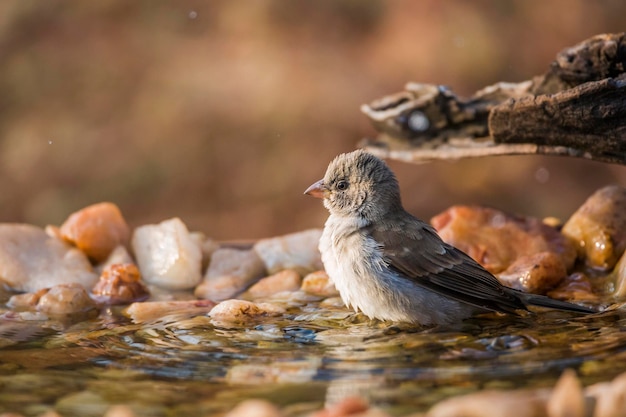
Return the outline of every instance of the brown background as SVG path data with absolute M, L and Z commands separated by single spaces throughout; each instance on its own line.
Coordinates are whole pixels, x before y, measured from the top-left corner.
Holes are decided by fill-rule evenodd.
M 322 176 L 328 161 L 338 153 L 351 150 L 361 138 L 375 133 L 359 110 L 360 104 L 401 89 L 408 80 L 445 84 L 464 95 L 498 81 L 522 81 L 545 71 L 557 52 L 595 34 L 625 30 L 626 1 L 491 1 L 239 0 L 184 1 L 128 0 L 75 1 L 3 0 L 0 6 L 0 220 L 58 225 L 71 212 L 96 201 L 117 202 L 133 227 L 179 215 L 191 228 L 219 239 L 259 238 L 323 225 L 326 214 L 319 201 L 301 195 L 305 187 Z M 609 182 L 626 183 L 626 167 L 554 157 L 501 157 L 417 166 L 391 162 L 400 180 L 407 209 L 425 219 L 456 203 L 484 204 L 523 214 L 567 218 L 590 193 Z

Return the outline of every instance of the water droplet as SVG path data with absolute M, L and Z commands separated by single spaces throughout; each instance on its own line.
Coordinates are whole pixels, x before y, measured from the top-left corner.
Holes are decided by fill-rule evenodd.
M 534 176 L 537 182 L 544 184 L 548 182 L 550 178 L 550 173 L 548 169 L 544 167 L 539 167 L 535 172 Z

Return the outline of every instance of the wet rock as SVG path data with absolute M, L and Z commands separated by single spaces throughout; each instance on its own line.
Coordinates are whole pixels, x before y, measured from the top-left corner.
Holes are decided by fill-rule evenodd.
M 137 302 L 130 305 L 126 310 L 126 315 L 131 318 L 134 323 L 143 323 L 157 320 L 165 316 L 178 313 L 186 313 L 194 315 L 206 314 L 215 307 L 215 303 L 209 300 L 190 300 L 188 301 L 166 301 L 144 302 Z
M 230 299 L 223 301 L 218 304 L 209 312 L 209 316 L 214 320 L 221 322 L 240 322 L 261 317 L 270 317 L 279 316 L 285 313 L 284 308 L 268 303 L 255 303 L 243 300 Z
M 613 286 L 614 290 L 613 295 L 617 298 L 626 298 L 626 251 L 619 260 L 610 276 L 610 280 L 614 283 Z
M 284 415 L 278 408 L 266 400 L 254 399 L 250 399 L 242 402 L 224 416 L 225 417 L 283 417 Z
M 104 415 L 104 417 L 136 417 L 136 415 L 133 411 L 131 407 L 124 405 L 114 405 L 109 408 Z
M 289 361 L 283 360 L 274 362 L 269 364 L 251 363 L 245 363 L 231 367 L 226 374 L 225 379 L 229 384 L 235 384 L 258 385 L 268 383 L 306 383 L 311 381 L 316 375 L 321 365 L 321 358 L 308 358 L 299 360 Z
M 573 266 L 576 256 L 576 252 L 571 242 L 555 229 L 545 224 L 537 218 L 513 216 L 491 208 L 463 206 L 454 206 L 431 219 L 431 223 L 438 231 L 443 240 L 459 248 L 480 263 L 491 272 L 496 274 L 504 271 L 519 258 L 525 256 L 543 252 L 551 252 L 557 254 L 561 259 L 564 266 L 568 270 Z
M 287 269 L 267 277 L 263 278 L 249 288 L 243 296 L 246 299 L 257 299 L 269 297 L 280 292 L 291 291 L 295 291 L 300 288 L 302 280 L 299 274 L 295 270 Z
M 548 393 L 539 391 L 514 391 L 510 392 L 504 391 L 485 390 L 470 394 L 454 397 L 441 401 L 430 409 L 425 417 L 484 417 L 487 415 L 490 417 L 534 417 L 546 416 L 545 411 L 545 403 Z
M 594 417 L 621 417 L 626 415 L 626 373 L 622 373 L 609 383 L 601 383 L 587 388 L 586 392 L 595 398 L 595 404 Z
M 590 267 L 608 270 L 613 267 L 626 248 L 626 188 L 618 185 L 611 185 L 603 188 L 594 193 L 570 218 L 563 227 L 562 233 L 573 240 L 576 244 L 579 255 Z
M 83 287 L 79 284 L 62 284 L 51 287 L 49 290 L 42 294 L 37 303 L 36 309 L 41 312 L 50 315 L 58 316 L 65 315 L 71 315 L 86 312 L 95 309 L 96 305 Z
M 127 245 L 130 235 L 130 230 L 118 207 L 114 203 L 104 202 L 86 207 L 70 215 L 60 228 L 60 232 L 63 238 L 80 249 L 91 259 L 97 262 L 103 262 L 117 245 Z
M 340 295 L 325 271 L 321 270 L 310 273 L 303 278 L 301 290 L 310 294 L 325 297 L 335 297 Z
M 220 301 L 231 298 L 245 290 L 250 284 L 257 280 L 265 274 L 265 266 L 255 251 L 225 248 L 217 250 L 213 253 L 209 267 L 206 272 L 204 280 L 195 290 L 196 297 L 216 301 Z
M 148 290 L 141 281 L 141 276 L 138 268 L 133 264 L 126 263 L 124 264 L 114 264 L 107 267 L 103 270 L 98 282 L 92 290 L 93 298 L 99 302 L 107 305 L 120 304 L 128 304 L 132 302 L 146 299 L 150 296 Z
M 589 278 L 584 273 L 576 272 L 566 277 L 556 288 L 555 288 L 547 293 L 549 297 L 562 300 L 579 301 L 593 301 L 598 299 L 598 295 L 594 294 L 592 284 Z
M 547 403 L 547 409 L 549 417 L 585 417 L 585 400 L 581 383 L 577 377 L 575 371 L 568 369 L 562 374 L 553 390 Z
M 23 224 L 6 224 L 0 224 L 0 280 L 14 291 L 29 292 L 37 292 L 38 290 L 61 284 L 77 283 L 86 288 L 92 288 L 98 278 L 84 253 L 53 237 L 46 234 L 43 229 L 34 226 Z
M 182 290 L 194 288 L 202 280 L 201 271 L 202 252 L 196 241 L 191 236 L 183 222 L 178 218 L 174 218 L 155 225 L 145 225 L 136 229 L 132 239 L 132 245 L 142 276 L 146 283 L 173 290 Z
M 314 413 L 309 417 L 343 417 L 348 416 L 361 415 L 369 409 L 369 405 L 367 401 L 360 397 L 348 397 L 343 399 L 339 402 L 323 410 Z
M 33 293 L 29 293 L 17 294 L 10 297 L 7 303 L 7 306 L 13 309 L 35 309 L 39 301 L 43 295 L 47 293 L 49 289 L 45 288 Z
M 295 233 L 273 238 L 263 239 L 259 241 L 254 245 L 254 249 L 262 260 L 268 272 L 272 274 L 285 269 L 295 269 L 300 275 L 305 275 L 310 272 L 324 268 L 323 267 L 318 247 L 322 231 L 319 229 L 313 229 Z
M 567 272 L 560 256 L 551 252 L 542 252 L 519 258 L 515 261 L 503 272 L 497 276 L 502 284 L 521 291 L 538 294 L 544 294 L 558 285 L 566 276 Z

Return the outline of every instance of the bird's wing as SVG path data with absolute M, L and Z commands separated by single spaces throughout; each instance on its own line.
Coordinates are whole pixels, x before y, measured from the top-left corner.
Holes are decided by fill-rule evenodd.
M 433 228 L 425 223 L 407 214 L 403 221 L 383 222 L 368 227 L 367 231 L 376 242 L 380 244 L 384 259 L 388 265 L 402 276 L 425 288 L 475 306 L 495 311 L 510 312 L 526 308 L 523 302 L 499 283 L 496 278 L 465 253 L 442 241 Z

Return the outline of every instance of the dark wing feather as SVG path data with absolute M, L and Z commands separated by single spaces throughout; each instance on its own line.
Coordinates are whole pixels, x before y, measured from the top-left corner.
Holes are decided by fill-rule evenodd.
M 394 216 L 393 221 L 384 221 L 368 227 L 367 230 L 374 240 L 380 244 L 384 259 L 391 268 L 420 286 L 469 304 L 492 311 L 509 312 L 527 308 L 521 299 L 511 290 L 502 286 L 494 276 L 463 252 L 443 242 L 432 227 L 404 212 L 402 216 Z

